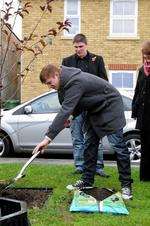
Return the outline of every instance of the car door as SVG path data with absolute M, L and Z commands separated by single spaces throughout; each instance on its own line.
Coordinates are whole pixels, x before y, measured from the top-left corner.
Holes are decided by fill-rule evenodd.
M 59 104 L 57 92 L 49 92 L 51 93 L 41 96 L 43 97 L 38 98 L 35 100 L 27 104 L 30 105 L 32 109 L 32 113 L 28 114 L 21 114 L 19 118 L 19 124 L 18 122 L 19 132 L 19 140 L 20 148 L 24 150 L 31 150 L 43 139 L 48 128 L 56 116 L 56 115 L 59 110 L 60 106 Z M 48 149 L 52 151 L 53 149 L 58 150 L 67 148 L 71 148 L 72 145 L 70 133 L 69 129 L 64 129 L 54 140 L 49 146 Z

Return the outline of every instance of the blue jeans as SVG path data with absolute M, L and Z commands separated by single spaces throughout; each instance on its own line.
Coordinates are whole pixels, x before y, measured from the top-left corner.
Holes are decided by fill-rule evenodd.
M 83 113 L 76 117 L 72 122 L 70 127 L 72 139 L 73 145 L 73 154 L 75 167 L 79 167 L 83 169 L 84 157 L 85 142 L 84 131 L 83 127 L 84 127 L 85 114 L 83 111 Z M 103 151 L 101 147 L 98 152 L 97 160 L 97 164 L 96 169 L 102 169 L 104 168 L 103 159 Z
M 122 187 L 131 186 L 132 181 L 131 176 L 131 170 L 129 152 L 123 137 L 123 129 L 120 129 L 115 133 L 108 136 L 108 139 L 112 146 L 116 154 L 117 160 L 117 164 L 119 176 L 119 178 Z M 84 172 L 82 176 L 82 180 L 91 185 L 94 183 L 94 177 L 96 168 L 97 158 L 99 143 L 100 138 L 99 138 L 98 134 L 96 134 L 91 125 L 89 121 L 87 121 L 86 124 L 86 131 L 85 135 L 86 139 L 85 145 L 84 156 Z

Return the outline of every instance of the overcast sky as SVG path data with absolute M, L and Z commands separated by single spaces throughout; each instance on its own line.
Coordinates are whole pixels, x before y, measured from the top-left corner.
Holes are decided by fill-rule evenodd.
M 22 21 L 20 16 L 16 16 L 18 17 L 16 18 L 14 27 L 13 31 L 20 39 L 22 35 L 22 24 L 21 20 Z M 17 0 L 13 0 L 13 2 L 12 6 L 14 7 L 14 10 L 11 10 L 11 14 L 12 13 L 16 10 L 19 8 L 18 7 L 19 1 Z M 10 3 L 12 0 L 0 0 L 0 9 L 5 9 L 5 2 Z M 15 14 L 14 16 L 10 18 L 9 23 L 11 23 L 12 26 L 14 24 Z M 1 15 L 2 17 L 2 13 L 1 11 Z

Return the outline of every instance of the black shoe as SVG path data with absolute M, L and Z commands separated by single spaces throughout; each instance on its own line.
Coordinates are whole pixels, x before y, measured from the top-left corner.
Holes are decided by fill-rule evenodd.
M 96 175 L 98 175 L 102 177 L 109 178 L 111 176 L 107 174 L 102 170 L 97 170 L 96 173 Z
M 72 190 L 76 190 L 77 189 L 83 191 L 81 190 L 85 190 L 92 189 L 94 187 L 92 185 L 81 180 L 79 180 L 74 184 L 67 185 L 67 187 L 66 188 L 71 191 Z
M 71 186 L 75 189 L 82 190 L 90 189 L 94 187 L 90 184 L 81 180 L 77 180 L 79 181 L 75 181 L 77 182 Z

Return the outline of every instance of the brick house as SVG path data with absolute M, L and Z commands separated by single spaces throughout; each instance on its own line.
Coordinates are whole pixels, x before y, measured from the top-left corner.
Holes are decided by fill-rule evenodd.
M 65 32 L 53 40 L 53 45 L 46 49 L 43 55 L 39 57 L 32 67 L 32 71 L 22 86 L 22 101 L 27 100 L 42 93 L 48 89 L 40 84 L 38 76 L 42 67 L 49 62 L 57 64 L 61 64 L 62 58 L 74 53 L 74 49 L 72 43 L 72 37 L 77 33 L 84 33 L 88 39 L 89 52 L 90 51 L 103 56 L 108 74 L 111 83 L 120 90 L 124 90 L 133 94 L 136 81 L 137 69 L 142 64 L 140 48 L 141 43 L 145 40 L 150 38 L 150 18 L 149 16 L 150 0 L 57 0 L 52 3 L 53 11 L 50 15 L 42 19 L 42 22 L 38 29 L 39 34 L 54 26 L 55 22 L 64 20 L 65 18 L 69 18 L 73 24 L 69 34 Z M 32 28 L 34 23 L 37 19 L 40 12 L 39 6 L 46 1 L 36 0 L 30 0 L 33 7 L 32 12 L 28 18 L 27 16 L 23 22 L 23 34 L 27 35 Z M 31 57 L 28 52 L 23 58 L 24 62 Z

